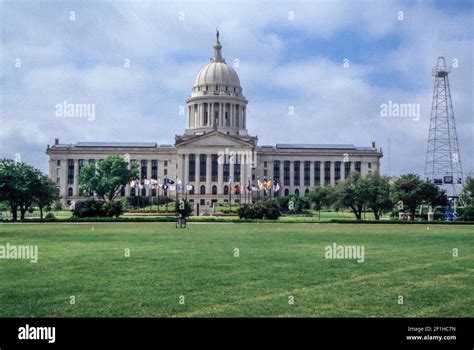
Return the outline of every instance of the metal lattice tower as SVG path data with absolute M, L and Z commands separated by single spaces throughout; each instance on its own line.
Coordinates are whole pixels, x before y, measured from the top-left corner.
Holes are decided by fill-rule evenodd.
M 444 57 L 438 57 L 437 64 L 432 70 L 432 74 L 435 78 L 428 142 L 425 167 L 425 177 L 446 190 L 448 195 L 454 196 L 458 196 L 462 188 L 463 176 L 454 116 L 448 76 L 451 71 L 446 65 Z

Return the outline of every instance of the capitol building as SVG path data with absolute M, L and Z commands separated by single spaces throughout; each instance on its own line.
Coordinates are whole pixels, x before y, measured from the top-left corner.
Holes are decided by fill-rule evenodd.
M 211 60 L 198 72 L 187 103 L 187 126 L 182 135 L 176 135 L 174 145 L 151 142 L 80 142 L 73 144 L 60 143 L 58 139 L 45 151 L 49 158 L 49 177 L 59 185 L 62 204 L 67 204 L 81 199 L 78 189 L 78 175 L 84 163 L 97 163 L 108 156 L 118 154 L 138 163 L 141 182 L 153 180 L 162 182 L 166 178 L 185 185 L 187 198 L 208 208 L 217 202 L 248 202 L 264 196 L 303 195 L 315 186 L 333 186 L 352 172 L 358 172 L 363 175 L 379 170 L 382 151 L 377 149 L 373 141 L 369 147 L 359 147 L 349 144 L 292 144 L 258 145 L 258 138 L 247 131 L 247 103 L 238 75 L 222 56 L 222 49 L 218 33 Z M 156 196 L 161 190 L 148 186 L 132 187 L 128 184 L 122 191 L 119 198 L 131 196 Z M 260 191 L 258 184 L 273 183 L 266 191 Z M 170 186 L 166 194 L 173 197 L 176 186 Z M 240 189 L 235 191 L 237 185 Z

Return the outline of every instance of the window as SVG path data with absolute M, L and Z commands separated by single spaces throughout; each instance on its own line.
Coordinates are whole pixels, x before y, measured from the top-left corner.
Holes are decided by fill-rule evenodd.
M 212 195 L 217 195 L 217 187 L 218 186 L 214 185 L 212 187 Z
M 228 195 L 229 193 L 229 188 L 226 184 L 224 187 L 224 195 Z
M 294 164 L 294 186 L 300 186 L 300 161 L 295 161 Z
M 189 194 L 192 195 L 196 194 L 195 193 L 194 187 L 193 185 L 189 191 Z
M 152 176 L 151 174 L 152 179 L 157 180 L 158 176 L 158 161 L 156 160 L 152 160 L 152 162 L 151 166 L 152 166 L 151 170 Z
M 267 168 L 267 161 L 264 161 L 264 168 Z
M 336 161 L 335 164 L 335 181 L 337 181 L 341 179 L 341 163 L 340 161 Z
M 316 186 L 320 186 L 320 180 L 321 162 L 319 161 L 315 161 L 314 164 L 314 182 Z
M 90 159 L 88 160 L 89 164 L 95 164 L 95 159 Z
M 311 162 L 309 161 L 305 161 L 304 164 L 304 186 L 310 186 L 310 166 Z
M 268 170 L 266 169 L 264 169 L 264 177 L 267 177 L 268 175 Z
M 164 162 L 164 166 L 167 167 L 168 163 L 168 162 L 166 159 Z
M 205 203 L 205 199 L 201 199 L 200 201 L 200 205 L 203 205 L 204 207 Z
M 68 190 L 68 196 L 73 196 L 73 188 L 69 187 Z
M 273 170 L 274 177 L 275 181 L 279 181 L 280 177 L 280 161 L 274 161 Z
M 201 185 L 200 188 L 200 193 L 201 195 L 205 195 L 206 193 L 206 189 L 204 185 Z
M 56 184 L 59 185 L 60 183 L 60 177 L 57 177 L 56 180 Z
M 234 159 L 235 159 L 234 166 L 234 171 L 233 178 L 234 182 L 239 182 L 241 181 L 240 177 L 241 173 L 241 169 L 240 158 L 239 156 L 235 156 Z
M 167 176 L 168 174 L 168 170 L 166 169 L 164 169 L 164 176 Z
M 331 162 L 329 161 L 325 161 L 324 164 L 324 185 L 326 185 L 330 184 L 330 166 Z
M 309 194 L 310 190 L 308 188 L 306 189 L 305 190 L 305 195 Z
M 141 178 L 142 180 L 147 178 L 147 160 L 141 160 Z
M 289 194 L 289 190 L 287 187 L 285 190 L 285 196 L 288 196 Z
M 211 163 L 211 181 L 213 182 L 217 182 L 218 180 L 218 156 L 217 154 L 213 154 L 212 156 Z
M 290 180 L 290 161 L 284 161 L 284 186 L 289 186 Z
M 74 183 L 74 160 L 70 159 L 68 159 L 68 184 L 70 184 L 70 185 Z
M 79 159 L 78 162 L 78 174 L 80 174 L 82 168 L 85 162 L 84 159 Z
M 345 162 L 344 165 L 344 171 L 345 177 L 346 179 L 349 175 L 351 166 L 351 162 L 349 161 L 350 162 Z
M 57 160 L 57 166 L 60 167 L 61 165 L 61 160 Z
M 61 175 L 61 170 L 62 169 L 58 168 L 56 170 L 56 176 L 60 177 Z
M 368 162 L 368 169 L 371 169 L 372 167 L 372 163 L 370 162 Z
M 200 157 L 200 179 L 198 179 L 202 182 L 205 182 L 206 180 L 206 160 L 207 158 L 205 154 L 201 154 Z
M 226 164 L 223 164 L 223 180 L 224 182 L 228 182 L 229 181 L 230 171 L 230 165 L 228 163 L 224 163 Z
M 355 165 L 355 171 L 359 173 L 360 175 L 361 171 L 361 162 L 359 161 L 360 162 L 356 162 Z
M 298 196 L 299 196 L 300 192 L 299 189 L 295 189 L 295 195 Z
M 188 174 L 190 183 L 195 181 L 195 179 L 196 163 L 194 154 L 190 154 L 189 157 L 189 174 Z

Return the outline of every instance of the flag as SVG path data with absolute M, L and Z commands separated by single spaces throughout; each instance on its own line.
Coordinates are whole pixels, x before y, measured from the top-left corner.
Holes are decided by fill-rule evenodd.
M 250 192 L 252 192 L 252 186 L 250 180 L 248 181 L 247 190 Z
M 167 184 L 163 184 L 162 187 L 163 190 L 167 190 L 169 188 Z
M 165 184 L 171 185 L 175 183 L 172 179 L 166 177 L 165 180 Z
M 268 180 L 266 185 L 266 189 L 268 190 L 272 189 L 272 181 L 270 180 Z
M 261 181 L 258 179 L 257 180 L 257 188 L 260 189 L 258 190 L 263 189 L 263 185 Z
M 279 183 L 276 183 L 274 187 L 274 192 L 277 193 L 280 189 Z
M 186 190 L 191 191 L 193 189 L 193 185 L 186 185 Z
M 182 184 L 182 180 L 178 178 L 177 179 L 177 184 L 180 185 Z
M 232 176 L 229 177 L 228 185 L 231 186 L 233 183 Z

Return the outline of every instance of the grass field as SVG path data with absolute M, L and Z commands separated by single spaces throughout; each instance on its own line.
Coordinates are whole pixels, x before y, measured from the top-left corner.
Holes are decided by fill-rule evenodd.
M 271 224 L 189 224 L 187 229 L 176 229 L 172 223 L 111 223 L 93 224 L 0 224 L 0 245 L 39 245 L 39 263 L 22 260 L 0 260 L 0 316 L 239 316 L 401 316 L 474 316 L 474 226 L 459 226 L 437 225 L 429 227 L 421 225 Z M 359 264 L 354 260 L 329 260 L 324 257 L 325 247 L 334 243 L 345 245 L 364 245 L 365 261 Z M 459 257 L 453 257 L 453 248 L 459 249 Z M 234 257 L 234 248 L 239 248 L 240 257 Z M 124 249 L 130 249 L 130 257 L 124 257 Z M 403 306 L 397 303 L 400 294 L 404 299 Z M 76 304 L 70 305 L 70 296 L 75 296 Z M 294 296 L 294 305 L 289 304 L 289 296 Z M 185 304 L 179 304 L 180 296 L 184 296 Z

